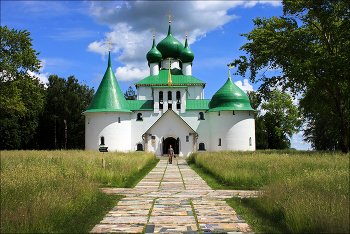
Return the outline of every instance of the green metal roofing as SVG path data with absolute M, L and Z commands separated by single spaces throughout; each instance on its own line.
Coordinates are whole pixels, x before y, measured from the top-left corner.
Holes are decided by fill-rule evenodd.
M 198 79 L 192 76 L 184 75 L 183 75 L 181 70 L 177 69 L 171 69 L 171 73 L 172 85 L 183 86 L 197 85 L 201 85 L 205 86 L 205 83 Z M 142 86 L 168 86 L 168 75 L 169 69 L 159 70 L 159 75 L 153 76 L 149 76 L 142 80 L 134 84 L 137 86 L 139 85 Z
M 111 62 L 110 53 L 109 54 L 108 67 L 100 84 L 88 108 L 84 113 L 99 112 L 131 112 L 128 104 L 119 86 L 111 66 Z
M 187 39 L 186 38 L 185 44 L 185 48 L 181 51 L 179 56 L 180 60 L 184 63 L 191 63 L 194 59 L 194 54 L 190 49 L 188 45 Z
M 208 110 L 209 108 L 209 102 L 212 100 L 208 99 L 187 99 L 186 102 L 186 110 Z
M 209 104 L 209 109 L 207 112 L 219 111 L 236 110 L 249 110 L 254 111 L 250 105 L 250 101 L 248 97 L 244 91 L 243 91 L 235 84 L 234 83 L 231 78 L 228 78 L 228 79 L 224 85 L 214 94 Z
M 146 57 L 149 63 L 159 63 L 161 61 L 162 57 L 162 55 L 156 47 L 155 43 L 155 39 L 153 39 L 153 45 L 151 50 L 147 53 Z
M 167 37 L 162 40 L 162 41 L 158 43 L 157 48 L 160 52 L 162 55 L 163 59 L 166 59 L 170 57 L 173 58 L 179 58 L 180 53 L 184 48 L 183 44 L 172 36 L 171 27 L 171 25 L 169 25 L 169 28 Z
M 127 100 L 128 105 L 129 103 L 130 110 L 153 110 L 154 107 L 153 100 Z

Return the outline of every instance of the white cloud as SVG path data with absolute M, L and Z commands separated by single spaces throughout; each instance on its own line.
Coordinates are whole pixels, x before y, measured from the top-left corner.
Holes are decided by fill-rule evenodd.
M 243 84 L 241 80 L 235 82 L 236 85 L 241 89 L 246 92 L 247 91 L 252 91 L 254 90 L 252 85 L 250 84 L 249 83 L 248 79 L 244 79 L 243 82 Z
M 145 69 L 141 69 L 136 67 L 134 67 L 131 65 L 127 65 L 123 67 L 117 67 L 115 75 L 117 80 L 120 81 L 140 80 L 143 78 L 147 77 L 149 74 L 149 68 Z
M 40 82 L 46 85 L 48 82 L 48 76 L 51 74 L 48 72 L 44 73 L 40 73 L 40 74 L 32 72 L 33 71 L 27 71 L 27 72 L 30 76 L 39 78 Z
M 201 39 L 209 32 L 217 29 L 222 30 L 222 26 L 238 17 L 237 15 L 227 13 L 231 9 L 240 6 L 247 7 L 251 7 L 262 2 L 230 1 L 133 1 L 121 2 L 108 1 L 104 2 L 91 2 L 90 9 L 90 15 L 92 15 L 97 23 L 109 25 L 111 31 L 105 34 L 107 39 L 93 42 L 88 45 L 88 50 L 93 52 L 100 53 L 104 59 L 108 51 L 108 47 L 105 43 L 109 37 L 114 44 L 110 52 L 117 53 L 117 59 L 121 64 L 129 64 L 123 68 L 135 73 L 127 76 L 133 79 L 139 75 L 139 71 L 143 71 L 148 70 L 147 62 L 145 56 L 152 46 L 152 34 L 150 31 L 154 25 L 156 33 L 157 42 L 165 38 L 168 31 L 168 18 L 166 17 L 169 13 L 175 17 L 171 18 L 173 36 L 179 40 L 184 37 L 185 33 L 183 31 L 186 27 L 191 30 L 188 34 L 189 45 Z

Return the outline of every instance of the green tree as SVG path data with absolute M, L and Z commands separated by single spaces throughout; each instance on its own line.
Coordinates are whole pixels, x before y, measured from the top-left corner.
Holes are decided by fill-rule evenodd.
M 302 123 L 298 110 L 297 106 L 293 104 L 291 96 L 286 93 L 279 90 L 275 89 L 266 97 L 265 102 L 261 105 L 262 109 L 266 111 L 263 117 L 263 121 L 266 129 L 267 134 L 268 148 L 271 149 L 285 149 L 290 148 L 290 142 L 289 138 L 293 137 L 293 134 L 298 133 Z
M 317 128 L 318 121 L 310 117 L 315 114 L 323 119 L 322 123 L 333 128 L 331 132 L 345 154 L 349 150 L 350 118 L 349 108 L 350 102 L 350 68 L 349 64 L 350 52 L 350 1 L 336 0 L 283 0 L 284 17 L 261 18 L 254 19 L 255 28 L 249 33 L 243 35 L 250 41 L 240 48 L 248 53 L 248 57 L 242 56 L 231 64 L 238 65 L 238 72 L 243 76 L 249 69 L 251 82 L 263 81 L 260 89 L 262 93 L 272 87 L 280 85 L 285 89 L 289 89 L 294 94 L 303 93 L 304 97 L 300 104 L 302 112 L 312 124 L 308 125 L 311 134 L 313 128 Z M 281 71 L 282 75 L 270 77 L 259 76 L 259 71 L 269 69 Z M 315 138 L 307 138 L 312 140 Z
M 135 92 L 132 87 L 133 86 L 129 86 L 128 90 L 126 92 L 125 90 L 124 96 L 126 100 L 136 100 L 137 96 L 135 93 Z
M 94 94 L 94 89 L 91 89 L 86 85 L 79 84 L 78 80 L 73 76 L 68 77 L 68 79 L 60 78 L 56 75 L 50 75 L 48 79 L 47 89 L 45 91 L 45 99 L 46 99 L 44 112 L 40 119 L 40 126 L 38 130 L 37 139 L 38 148 L 45 149 L 62 149 L 67 147 L 69 149 L 83 149 L 85 145 L 85 117 L 81 114 L 86 110 L 92 99 Z M 67 139 L 66 136 L 66 130 L 67 132 Z
M 43 107 L 43 85 L 39 82 L 38 78 L 32 77 L 29 72 L 39 72 L 40 66 L 40 62 L 37 58 L 38 53 L 32 48 L 30 33 L 26 31 L 18 31 L 14 29 L 10 30 L 5 26 L 0 26 L 1 44 L 0 53 L 1 57 L 0 62 L 0 133 L 1 137 L 0 144 L 0 149 L 15 149 L 26 148 L 28 144 L 32 139 L 38 125 L 39 115 Z

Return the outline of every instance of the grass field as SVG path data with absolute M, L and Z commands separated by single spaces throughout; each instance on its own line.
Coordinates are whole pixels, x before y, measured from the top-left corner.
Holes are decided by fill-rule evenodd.
M 239 212 L 243 212 L 242 216 L 247 220 L 255 232 L 282 233 L 349 233 L 349 160 L 349 154 L 303 151 L 272 151 L 241 152 L 223 151 L 219 152 L 195 153 L 190 156 L 188 163 L 194 163 L 199 171 L 205 172 L 209 185 L 216 189 L 261 189 L 264 195 L 256 199 L 247 199 L 239 200 L 231 198 L 228 202 Z M 265 225 L 276 225 L 275 229 Z
M 107 195 L 99 191 L 99 187 L 132 187 L 155 166 L 158 161 L 153 154 L 142 152 L 125 153 L 115 152 L 105 153 L 106 169 L 102 169 L 102 153 L 94 151 L 74 151 L 1 151 L 1 233 L 45 233 L 49 232 L 58 233 L 76 233 L 89 232 L 95 224 L 99 222 L 105 212 L 115 205 L 121 196 Z

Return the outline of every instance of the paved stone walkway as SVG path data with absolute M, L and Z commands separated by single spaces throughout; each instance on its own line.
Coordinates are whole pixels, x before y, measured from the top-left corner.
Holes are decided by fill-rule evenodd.
M 121 188 L 102 189 L 107 193 L 124 195 L 127 197 L 120 200 L 117 205 L 105 216 L 103 220 L 92 229 L 92 233 L 107 233 L 111 232 L 122 233 L 166 233 L 199 233 L 199 231 L 206 233 L 216 232 L 225 233 L 251 233 L 252 231 L 247 224 L 224 200 L 225 198 L 238 197 L 250 197 L 258 195 L 258 191 L 218 190 L 212 190 L 199 175 L 190 168 L 184 159 L 180 158 L 173 159 L 173 164 L 167 164 L 167 158 L 161 156 L 161 159 L 155 168 L 146 176 L 133 189 Z

